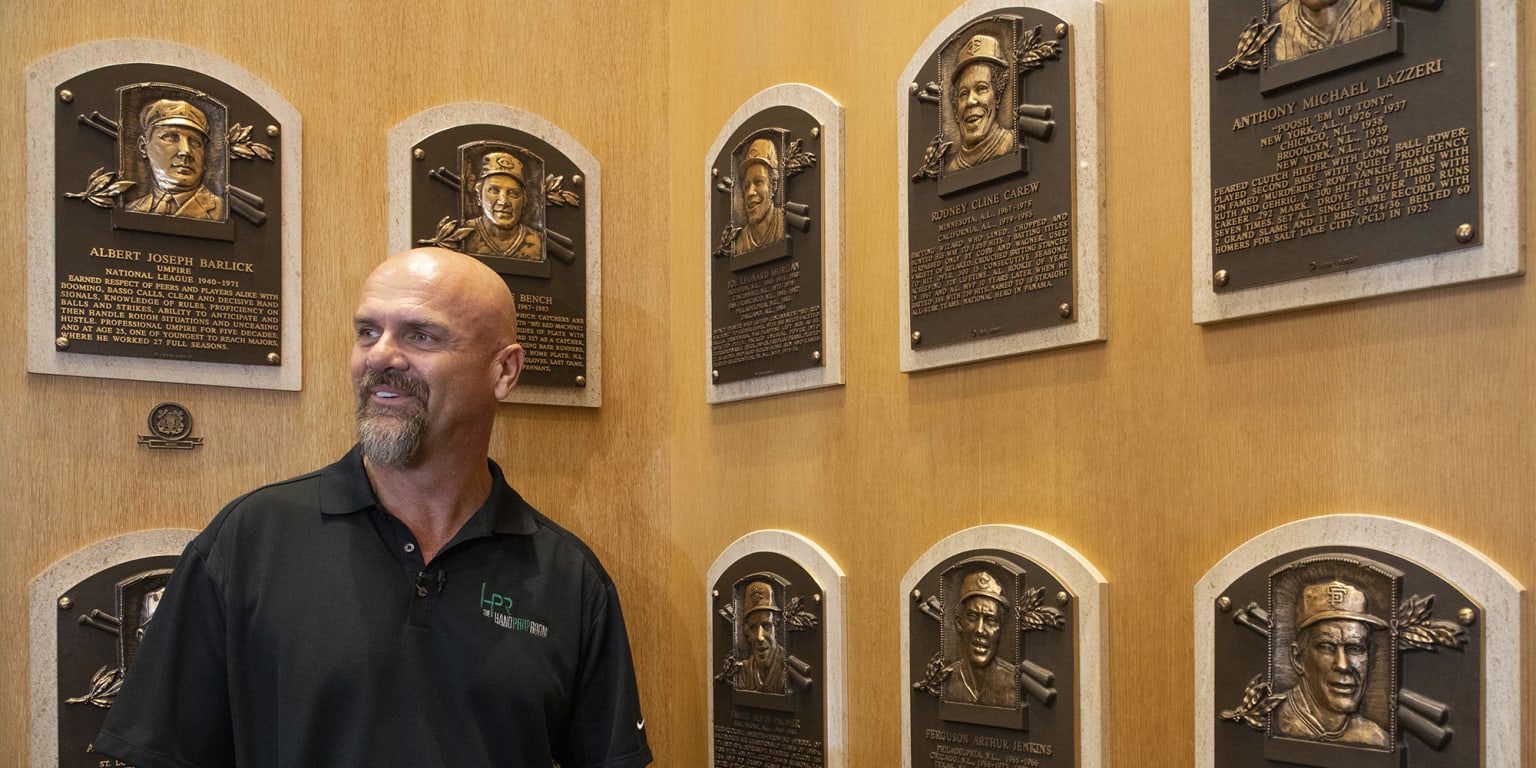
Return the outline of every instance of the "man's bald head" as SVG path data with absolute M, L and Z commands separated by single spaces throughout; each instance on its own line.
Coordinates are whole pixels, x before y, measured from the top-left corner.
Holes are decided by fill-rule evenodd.
M 484 263 L 470 256 L 443 248 L 430 247 L 414 249 L 397 254 L 379 265 L 366 280 L 363 289 L 364 294 L 387 285 L 397 290 L 414 284 L 452 303 L 472 325 L 496 346 L 505 346 L 516 342 L 516 309 L 514 299 L 503 278 Z

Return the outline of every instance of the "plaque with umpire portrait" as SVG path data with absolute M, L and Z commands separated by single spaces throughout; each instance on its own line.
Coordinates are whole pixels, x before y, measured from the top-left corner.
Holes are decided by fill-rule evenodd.
M 167 529 L 137 532 L 105 541 L 66 557 L 33 580 L 30 590 L 32 723 L 31 752 L 33 768 L 93 768 L 115 764 L 94 751 L 93 742 L 115 700 L 125 674 L 155 613 L 177 556 L 196 531 Z
M 291 390 L 301 388 L 299 210 L 300 127 L 297 112 L 269 87 L 228 62 L 196 50 L 158 41 L 112 40 L 69 48 L 33 64 L 28 78 L 29 218 L 30 223 L 28 365 L 31 372 Z
M 706 156 L 707 337 L 708 365 L 707 402 L 715 403 L 841 384 L 840 316 L 841 257 L 842 107 L 824 93 L 804 84 L 783 84 L 756 94 L 727 121 Z
M 596 159 L 567 134 L 533 114 L 496 104 L 460 103 L 430 109 L 405 120 L 391 131 L 389 140 L 391 192 L 390 251 L 419 247 L 440 247 L 471 255 L 501 274 L 513 294 L 518 312 L 517 336 L 526 353 L 522 374 L 506 401 L 592 407 L 601 405 L 600 282 L 600 178 Z
M 1101 734 L 1104 681 L 1102 577 L 1075 553 L 1051 537 L 1017 526 L 982 526 L 957 533 L 931 548 L 902 580 L 904 739 L 905 768 L 949 768 L 956 765 L 1059 766 L 1103 766 L 1107 745 Z
M 1245 3 L 1192 1 L 1193 270 L 1194 319 L 1205 322 L 1508 275 L 1522 272 L 1518 160 L 1517 0 L 1474 3 L 1437 0 L 1261 0 Z
M 1196 692 L 1210 698 L 1197 714 L 1204 766 L 1314 766 L 1321 768 L 1415 768 L 1516 764 L 1519 752 L 1517 735 L 1505 741 L 1507 727 L 1519 728 L 1518 670 L 1505 669 L 1515 687 L 1506 698 L 1492 693 L 1510 684 L 1490 678 L 1490 670 L 1511 662 L 1500 654 L 1518 654 L 1519 645 L 1506 645 L 1519 631 L 1518 586 L 1497 568 L 1460 544 L 1428 530 L 1384 518 L 1338 516 L 1308 521 L 1266 535 L 1273 543 L 1262 549 L 1250 542 L 1208 574 L 1196 589 L 1201 670 Z M 1423 545 L 1415 551 L 1381 548 L 1382 543 Z
M 791 765 L 806 768 L 845 768 L 846 672 L 843 612 L 843 573 L 824 551 L 808 539 L 788 531 L 762 530 L 742 536 L 720 555 L 710 568 L 707 618 L 711 668 L 709 695 L 711 768 L 751 768 L 764 765 Z
M 933 31 L 903 72 L 898 89 L 900 146 L 901 370 L 912 371 L 1102 340 L 1100 250 L 1101 223 L 1099 138 L 1100 5 L 1087 0 L 1046 0 L 1029 6 L 973 0 L 954 12 Z

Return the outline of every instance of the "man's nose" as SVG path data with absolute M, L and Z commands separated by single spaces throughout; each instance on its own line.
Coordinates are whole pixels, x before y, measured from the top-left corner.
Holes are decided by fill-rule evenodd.
M 1338 647 L 1334 652 L 1332 668 L 1337 671 L 1345 672 L 1350 670 L 1350 664 L 1347 650 L 1342 647 Z
M 391 333 L 383 333 L 369 346 L 366 359 L 369 367 L 375 370 L 394 369 L 399 370 L 406 369 L 408 365 L 399 347 L 395 342 Z

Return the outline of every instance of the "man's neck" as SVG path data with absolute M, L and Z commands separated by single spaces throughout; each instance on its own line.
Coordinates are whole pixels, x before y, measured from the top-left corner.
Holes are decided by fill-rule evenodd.
M 430 562 L 453 537 L 468 519 L 485 503 L 491 492 L 492 478 L 484 456 L 476 461 L 458 457 L 444 457 L 403 466 L 385 465 L 364 458 L 364 466 L 375 493 L 386 510 L 406 524 L 416 539 L 424 560 Z

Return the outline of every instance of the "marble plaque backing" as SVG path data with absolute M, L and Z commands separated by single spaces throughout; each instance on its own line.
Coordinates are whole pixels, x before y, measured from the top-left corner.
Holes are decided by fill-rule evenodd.
M 28 222 L 28 370 L 35 373 L 299 391 L 302 384 L 301 190 L 302 124 L 298 112 L 274 89 L 227 60 L 183 45 L 154 40 L 120 39 L 81 44 L 36 61 L 27 74 Z M 226 210 L 220 221 L 198 220 L 190 216 L 135 212 L 134 199 L 149 185 L 145 178 L 117 178 L 138 173 L 133 141 L 113 144 L 118 127 L 136 126 L 148 99 L 179 98 L 174 87 L 208 88 L 207 98 L 231 101 L 228 119 L 200 94 L 192 98 L 217 114 L 207 117 L 213 130 L 227 129 L 210 144 L 203 181 L 224 193 Z M 101 87 L 76 95 L 62 85 L 76 78 L 96 83 L 109 67 L 130 85 L 144 78 L 174 77 L 184 82 L 146 86 L 146 97 L 124 96 L 132 114 L 120 116 L 116 96 L 105 111 Z M 78 148 L 59 147 L 60 115 L 81 112 L 66 128 L 102 144 L 101 156 L 61 177 L 57 168 L 72 164 Z M 254 355 L 237 337 L 241 322 L 277 343 Z M 120 331 L 90 334 L 72 318 L 99 319 Z M 94 236 L 56 220 L 65 213 L 102 232 Z M 75 280 L 65 263 L 100 268 Z M 74 334 L 82 341 L 60 350 L 58 338 Z M 169 318 L 184 311 L 186 328 L 172 328 Z M 121 281 L 94 294 L 95 279 Z M 152 263 L 150 253 L 167 252 L 171 258 Z M 85 306 L 58 306 L 88 297 Z M 266 359 L 266 349 L 281 349 L 276 358 Z M 269 114 L 274 123 L 256 116 L 257 109 Z
M 77 621 L 97 610 L 115 614 L 115 605 L 100 599 L 100 590 L 90 589 L 90 597 L 78 590 L 102 580 L 96 577 L 134 562 L 133 572 L 169 567 L 197 532 L 184 529 L 159 529 L 136 532 L 108 539 L 66 556 L 33 579 L 29 587 L 31 724 L 30 751 L 32 768 L 59 768 L 63 766 L 96 767 L 101 756 L 86 751 L 105 718 L 106 709 L 86 701 L 71 705 L 66 698 L 86 698 L 92 687 L 91 671 L 99 667 L 109 674 L 119 666 L 118 645 L 110 634 Z M 60 646 L 93 650 L 89 658 L 59 658 Z M 61 749 L 61 734 L 72 743 Z M 66 629 L 74 636 L 60 640 Z M 67 608 L 60 598 L 69 598 Z
M 771 764 L 826 768 L 848 768 L 846 739 L 847 669 L 843 572 L 824 550 L 800 534 L 779 530 L 761 530 L 747 534 L 728 546 L 708 569 L 705 617 L 711 666 L 708 697 L 710 768 L 735 768 Z M 767 657 L 767 675 L 754 667 L 752 640 L 762 628 L 752 618 L 771 620 Z
M 1260 2 L 1250 10 L 1196 0 L 1191 3 L 1192 269 L 1193 320 L 1206 323 L 1522 273 L 1518 17 L 1517 0 L 1496 0 L 1468 5 L 1372 0 L 1389 11 L 1377 31 L 1294 58 L 1286 34 L 1287 15 Z
M 1504 570 L 1464 544 L 1437 531 L 1396 519 L 1361 515 L 1334 515 L 1303 520 L 1263 533 L 1234 550 L 1205 574 L 1195 587 L 1195 731 L 1197 768 L 1242 764 L 1334 768 L 1448 768 L 1465 765 L 1516 765 L 1520 761 L 1522 586 Z M 1307 698 L 1297 693 L 1304 685 L 1292 647 L 1306 625 L 1327 626 L 1329 618 L 1348 619 L 1337 626 L 1358 626 L 1369 635 L 1358 676 L 1359 701 L 1342 735 L 1318 735 L 1301 712 Z
M 705 157 L 705 252 L 706 366 L 706 401 L 713 404 L 843 384 L 841 344 L 843 201 L 843 108 L 828 95 L 812 86 L 792 83 L 773 86 L 753 96 L 726 121 Z M 780 172 L 780 205 L 785 212 L 785 236 L 777 243 L 727 257 L 714 255 L 722 247 L 722 229 L 740 222 L 740 214 L 733 215 L 725 195 L 736 196 L 734 170 L 721 164 L 721 156 L 732 154 L 744 135 L 765 127 L 791 128 L 786 115 L 817 123 L 818 137 L 792 131 L 786 139 L 814 152 L 815 158 L 799 172 Z M 716 364 L 724 333 L 749 329 L 755 323 L 763 327 L 731 346 L 744 348 L 768 335 L 788 339 L 764 353 L 722 368 Z M 794 342 L 795 316 L 820 315 L 804 322 L 819 327 L 818 342 Z M 738 303 L 770 304 L 761 311 L 736 311 Z M 787 166 L 792 159 L 781 150 L 777 162 Z M 761 287 L 748 293 L 748 280 Z M 804 217 L 801 228 L 794 225 L 795 217 Z M 764 262 L 759 253 L 775 258 Z
M 996 0 L 970 0 L 946 17 L 919 47 L 897 83 L 898 141 L 897 177 L 900 278 L 900 369 L 910 372 L 1103 340 L 1102 185 L 1104 166 L 1100 148 L 1103 6 L 1091 0 L 1045 0 L 1028 4 Z M 933 134 L 912 135 L 913 115 L 940 110 L 944 88 L 934 80 L 932 60 L 955 34 L 989 14 L 1008 14 L 1008 9 L 1038 11 L 1064 21 L 1067 44 L 1059 60 L 1045 60 L 1042 67 L 1065 68 L 1070 97 L 1052 105 L 1024 105 L 1018 121 L 1056 124 L 1060 137 L 1042 130 L 1032 139 L 1021 127 L 1017 132 L 1031 154 L 992 160 L 962 171 L 941 173 L 937 181 L 925 176 L 926 156 L 937 148 Z M 913 237 L 914 226 L 937 229 L 942 223 L 972 242 L 949 257 L 963 260 L 996 259 L 997 265 L 965 270 L 933 258 L 937 247 L 922 247 Z M 961 190 L 948 190 L 961 178 L 1013 161 L 1007 181 L 982 178 Z M 914 290 L 944 281 L 942 301 L 914 300 Z M 1041 239 L 1041 246 L 1018 252 L 1008 245 L 1015 233 Z M 914 283 L 914 250 L 922 250 L 923 276 Z M 1069 224 L 1070 246 L 1048 247 L 1063 239 L 1053 232 Z M 1033 220 L 1031 206 L 1036 196 L 1050 213 Z M 1027 299 L 1047 293 L 1061 295 L 1045 306 Z M 944 328 L 929 328 L 927 344 L 921 325 L 935 317 Z M 1040 29 L 1042 40 L 1058 40 L 1057 29 Z M 1032 280 L 996 277 L 1026 271 Z M 1017 42 L 1023 43 L 1034 27 L 1020 30 Z M 1017 78 L 1025 86 L 1037 73 Z M 1014 317 L 1026 309 L 1037 317 Z M 996 245 L 984 245 L 988 238 L 1001 238 Z M 1060 209 L 1046 200 L 1060 198 Z M 988 316 L 994 311 L 1007 313 L 1005 317 Z M 922 309 L 921 323 L 912 313 Z
M 969 760 L 1018 766 L 1100 768 L 1107 764 L 1109 744 L 1104 706 L 1108 683 L 1106 581 L 1091 564 L 1058 539 L 1032 529 L 1009 525 L 984 525 L 960 531 L 933 545 L 906 573 L 901 582 L 901 677 L 903 768 L 964 764 Z M 960 675 L 942 662 L 962 657 L 967 649 L 957 630 L 946 627 L 968 593 L 989 591 L 1009 597 L 1010 606 L 992 665 L 1007 657 L 1015 665 L 1022 707 L 1006 706 L 980 682 L 973 686 L 979 693 L 966 698 L 950 679 Z

